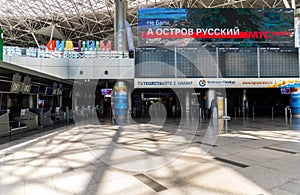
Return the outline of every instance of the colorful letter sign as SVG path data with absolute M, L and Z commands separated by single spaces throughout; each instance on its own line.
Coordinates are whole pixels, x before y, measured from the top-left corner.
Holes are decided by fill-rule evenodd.
M 105 41 L 99 41 L 89 40 L 85 41 L 79 40 L 77 44 L 77 47 L 74 47 L 74 42 L 70 40 L 65 40 L 59 41 L 61 40 L 55 40 L 57 41 L 52 40 L 47 43 L 47 50 L 52 51 L 60 51 L 58 52 L 71 51 L 81 52 L 90 51 L 97 51 L 95 52 L 102 51 L 111 51 L 111 41 L 107 41 L 106 45 L 104 42 Z M 44 48 L 39 48 L 42 49 Z

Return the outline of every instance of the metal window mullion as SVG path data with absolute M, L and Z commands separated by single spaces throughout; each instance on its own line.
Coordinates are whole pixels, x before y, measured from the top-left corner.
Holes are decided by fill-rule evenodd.
M 260 49 L 261 48 L 257 47 L 257 68 L 258 72 L 257 75 L 259 79 L 260 77 Z
M 216 72 L 216 78 L 219 78 L 219 73 L 220 69 L 219 64 L 219 56 L 218 47 L 216 47 L 216 67 L 217 65 Z
M 175 70 L 174 75 L 176 79 L 177 77 L 177 49 L 175 46 L 174 51 L 174 72 Z
M 300 46 L 298 49 L 298 69 L 299 73 L 298 71 L 298 77 L 300 77 Z

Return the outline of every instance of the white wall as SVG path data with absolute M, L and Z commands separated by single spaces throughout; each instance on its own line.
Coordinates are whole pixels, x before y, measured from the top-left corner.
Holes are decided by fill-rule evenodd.
M 64 78 L 68 78 L 69 73 L 68 72 L 68 68 L 69 64 L 68 63 L 68 59 L 49 58 L 41 58 L 42 60 L 41 64 L 42 68 L 42 70 L 41 71 L 47 74 L 49 74 L 57 77 Z M 29 64 L 28 68 L 30 66 Z M 29 56 L 28 58 L 30 58 Z M 29 63 L 30 65 L 30 62 Z
M 79 59 L 57 58 L 38 58 L 15 56 L 4 56 L 4 61 L 17 65 L 45 73 L 51 75 L 64 79 L 134 79 L 134 59 L 110 58 L 91 58 Z

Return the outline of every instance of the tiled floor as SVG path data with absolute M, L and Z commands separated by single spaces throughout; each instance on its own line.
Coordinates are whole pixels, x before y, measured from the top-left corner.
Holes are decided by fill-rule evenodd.
M 37 194 L 129 194 L 235 194 L 281 194 L 300 194 L 300 122 L 296 119 L 286 121 L 282 118 L 233 118 L 225 124 L 222 120 L 202 120 L 198 122 L 188 118 L 167 120 L 164 126 L 136 123 L 120 127 L 105 124 L 85 123 L 77 123 L 9 142 L 0 145 L 0 194 L 8 195 L 13 194 L 19 195 L 24 194 L 32 195 Z

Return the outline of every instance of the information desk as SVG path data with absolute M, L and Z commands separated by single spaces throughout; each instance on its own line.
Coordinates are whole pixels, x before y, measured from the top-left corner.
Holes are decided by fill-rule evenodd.
M 55 112 L 51 114 L 51 119 L 52 117 L 53 122 L 58 122 L 65 121 L 66 119 L 66 113 L 62 108 L 58 107 L 56 107 L 55 110 Z
M 40 108 L 38 112 L 39 112 L 38 115 L 38 122 L 39 126 L 40 126 L 44 127 L 49 126 L 53 124 L 53 120 L 51 118 L 51 112 L 50 108 Z
M 25 123 L 26 127 L 27 128 L 21 128 L 24 129 L 29 130 L 36 129 L 38 126 L 38 114 L 37 109 L 21 109 L 20 116 L 14 118 L 14 122 L 16 123 L 16 122 L 20 124 L 20 126 L 24 125 Z

